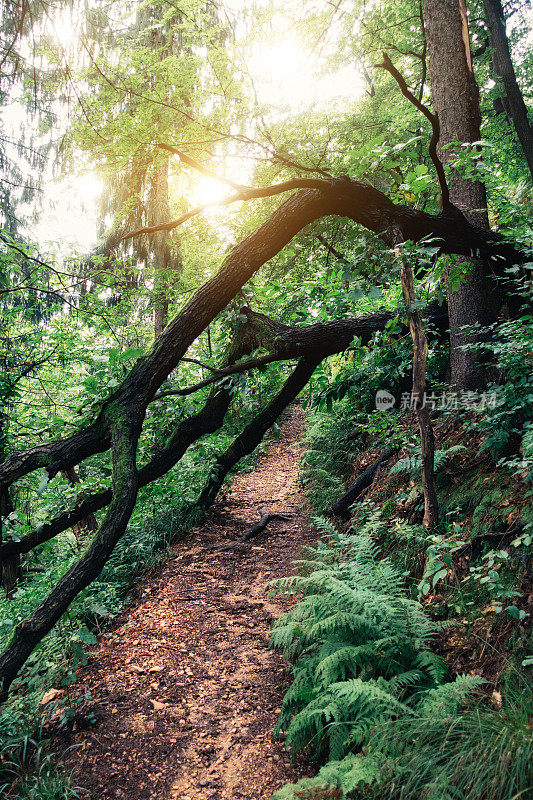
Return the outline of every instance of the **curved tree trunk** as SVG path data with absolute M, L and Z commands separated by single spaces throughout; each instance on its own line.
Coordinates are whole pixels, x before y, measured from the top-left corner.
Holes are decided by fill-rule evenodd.
M 349 347 L 355 336 L 359 338 L 363 344 L 368 342 L 374 333 L 384 329 L 386 324 L 396 316 L 392 311 L 381 311 L 359 317 L 335 320 L 329 323 L 290 327 L 279 323 L 249 309 L 241 309 L 248 317 L 248 322 L 241 330 L 240 342 L 232 347 L 224 362 L 227 367 L 258 347 L 269 348 L 273 355 L 271 360 L 286 360 L 319 353 L 325 357 L 342 351 Z M 202 436 L 213 433 L 220 428 L 231 402 L 232 394 L 230 387 L 218 387 L 212 390 L 201 410 L 179 424 L 161 451 L 149 462 L 139 469 L 138 479 L 140 488 L 158 479 L 176 465 L 189 447 Z M 0 548 L 0 558 L 7 559 L 26 553 L 80 522 L 109 504 L 112 498 L 112 489 L 106 489 L 84 498 L 72 509 L 63 513 L 16 541 L 4 542 Z M 423 317 L 443 335 L 449 326 L 446 305 L 441 305 L 434 301 L 427 306 Z
M 421 472 L 425 506 L 423 522 L 424 527 L 433 527 L 438 523 L 439 511 L 434 472 L 435 438 L 428 405 L 426 401 L 426 367 L 428 352 L 428 343 L 422 322 L 421 315 L 414 305 L 416 300 L 413 272 L 408 258 L 401 258 L 401 270 L 400 274 L 402 289 L 413 346 L 413 381 L 412 388 L 420 434 L 421 450 Z
M 219 272 L 202 286 L 163 331 L 147 355 L 139 359 L 119 387 L 105 400 L 95 421 L 69 438 L 37 446 L 11 456 L 0 465 L 0 496 L 17 479 L 41 467 L 45 467 L 51 475 L 76 465 L 90 456 L 111 448 L 113 460 L 113 480 L 112 501 L 107 514 L 86 554 L 67 572 L 33 614 L 16 629 L 10 644 L 0 658 L 0 680 L 2 684 L 2 697 L 6 696 L 12 680 L 35 646 L 59 619 L 75 596 L 98 575 L 125 529 L 133 509 L 139 484 L 134 455 L 147 406 L 194 341 L 226 306 L 259 268 L 275 255 L 305 226 L 318 218 L 333 214 L 347 217 L 386 238 L 394 225 L 404 238 L 416 241 L 428 236 L 440 238 L 442 252 L 468 254 L 474 248 L 497 268 L 509 263 L 522 263 L 526 257 L 501 237 L 473 224 L 452 206 L 435 216 L 394 204 L 385 195 L 369 185 L 345 178 L 322 179 L 297 179 L 279 187 L 248 191 L 248 198 L 272 195 L 296 186 L 308 187 L 292 195 L 254 232 L 231 250 Z M 255 430 L 245 430 L 233 449 L 221 459 L 221 473 L 226 474 L 245 452 L 251 452 L 261 439 L 259 429 L 267 430 L 287 404 L 305 385 L 316 365 L 328 352 L 322 351 L 301 358 L 297 368 L 280 393 L 255 421 Z M 202 495 L 202 504 L 209 505 L 217 491 L 214 483 Z
M 5 701 L 12 682 L 34 648 L 52 628 L 65 612 L 75 597 L 99 575 L 119 539 L 123 535 L 136 502 L 138 487 L 137 471 L 135 462 L 138 437 L 141 429 L 143 416 L 139 413 L 136 418 L 130 417 L 127 424 L 123 416 L 118 413 L 110 426 L 112 440 L 113 498 L 105 519 L 87 551 L 62 577 L 52 591 L 27 619 L 17 625 L 9 644 L 0 657 L 0 702 Z

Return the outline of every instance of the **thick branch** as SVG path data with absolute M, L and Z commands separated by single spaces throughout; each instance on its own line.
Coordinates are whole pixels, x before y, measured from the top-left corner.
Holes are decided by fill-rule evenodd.
M 442 252 L 477 256 L 490 262 L 492 272 L 501 273 L 506 264 L 522 263 L 526 257 L 500 236 L 468 221 L 460 211 L 452 206 L 434 216 L 402 206 L 396 206 L 382 193 L 370 186 L 347 178 L 313 182 L 322 185 L 323 191 L 306 190 L 295 193 L 274 212 L 267 221 L 232 250 L 218 274 L 204 284 L 158 338 L 149 354 L 138 360 L 120 387 L 105 401 L 98 419 L 91 425 L 68 439 L 39 446 L 11 457 L 0 466 L 0 491 L 23 475 L 43 466 L 52 472 L 75 465 L 92 454 L 106 450 L 109 446 L 109 437 L 105 420 L 106 407 L 118 400 L 123 404 L 133 403 L 137 407 L 146 407 L 169 374 L 177 365 L 191 344 L 262 265 L 275 255 L 305 226 L 318 218 L 333 214 L 345 216 L 385 237 L 392 224 L 401 231 L 403 239 L 417 241 L 427 236 L 440 240 Z
M 158 231 L 170 231 L 180 226 L 189 219 L 199 214 L 208 208 L 216 206 L 228 205 L 235 202 L 274 196 L 296 189 L 322 189 L 324 181 L 319 179 L 295 178 L 272 186 L 256 188 L 250 187 L 242 187 L 237 189 L 235 193 L 226 198 L 218 199 L 201 204 L 190 210 L 175 220 L 157 225 L 141 228 L 123 235 L 122 242 L 142 234 L 151 234 Z
M 55 475 L 58 471 L 74 466 L 95 453 L 102 452 L 109 448 L 110 438 L 100 417 L 93 424 L 68 438 L 36 446 L 20 453 L 13 454 L 0 465 L 0 490 L 5 489 L 19 478 L 41 467 L 45 467 L 50 475 Z
M 283 411 L 298 395 L 308 382 L 322 358 L 302 358 L 279 392 L 275 396 L 244 429 L 241 433 L 218 459 L 214 470 L 199 498 L 197 503 L 200 508 L 207 509 L 212 505 L 227 475 L 245 455 L 251 454 L 261 441 L 267 431 L 275 422 Z
M 0 703 L 5 700 L 12 682 L 34 648 L 52 628 L 65 612 L 74 598 L 98 576 L 112 552 L 116 544 L 125 531 L 136 501 L 138 486 L 135 462 L 137 440 L 142 423 L 142 416 L 131 420 L 128 428 L 119 417 L 113 427 L 112 435 L 113 471 L 113 501 L 99 531 L 83 557 L 66 572 L 54 588 L 31 615 L 16 627 L 11 641 L 0 657 Z

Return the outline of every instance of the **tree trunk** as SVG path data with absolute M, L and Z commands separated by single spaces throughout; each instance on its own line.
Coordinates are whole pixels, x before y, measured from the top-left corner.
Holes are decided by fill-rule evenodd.
M 505 91 L 505 106 L 510 115 L 532 176 L 533 178 L 533 131 L 528 118 L 528 113 L 516 76 L 513 65 L 506 31 L 504 14 L 500 0 L 484 0 L 485 15 L 490 35 L 490 43 L 493 53 L 493 65 L 495 73 L 501 78 Z
M 227 475 L 245 455 L 251 454 L 262 440 L 266 432 L 275 422 L 288 405 L 293 402 L 309 381 L 314 371 L 322 359 L 310 356 L 301 358 L 297 366 L 276 395 L 254 418 L 244 429 L 217 460 L 216 465 L 211 476 L 198 499 L 198 504 L 201 509 L 207 509 L 212 505 Z
M 337 516 L 348 519 L 350 515 L 350 508 L 359 498 L 366 489 L 371 486 L 380 467 L 394 454 L 394 448 L 388 448 L 379 457 L 375 462 L 371 465 L 356 479 L 345 493 L 336 501 L 332 504 L 331 509 L 332 513 Z
M 12 682 L 34 648 L 53 627 L 65 612 L 75 597 L 99 575 L 118 541 L 125 531 L 137 498 L 138 484 L 136 465 L 136 449 L 144 415 L 130 416 L 127 425 L 119 412 L 111 424 L 113 481 L 113 498 L 105 519 L 93 541 L 85 553 L 62 577 L 54 588 L 29 617 L 17 625 L 7 647 L 0 656 L 0 703 L 5 701 Z
M 479 93 L 473 72 L 465 0 L 423 0 L 427 39 L 432 101 L 440 122 L 439 156 L 445 165 L 454 159 L 461 148 L 448 147 L 452 142 L 467 143 L 480 141 L 480 124 Z M 451 365 L 452 382 L 462 389 L 481 389 L 485 384 L 485 368 L 475 353 L 460 348 L 473 341 L 471 337 L 461 331 L 462 326 L 490 324 L 497 317 L 501 304 L 496 287 L 491 285 L 482 262 L 474 258 L 468 265 L 467 275 L 458 288 L 453 284 L 453 269 L 448 272 L 448 300 L 450 321 Z M 450 201 L 477 225 L 488 228 L 485 187 L 481 182 L 464 179 L 453 169 L 449 175 Z

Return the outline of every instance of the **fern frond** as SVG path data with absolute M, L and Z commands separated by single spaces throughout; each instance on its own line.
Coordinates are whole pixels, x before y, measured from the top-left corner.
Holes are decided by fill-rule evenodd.
M 460 675 L 456 677 L 455 681 L 443 684 L 428 691 L 418 705 L 417 710 L 421 716 L 433 717 L 437 716 L 443 718 L 456 713 L 467 697 L 486 681 L 478 675 Z

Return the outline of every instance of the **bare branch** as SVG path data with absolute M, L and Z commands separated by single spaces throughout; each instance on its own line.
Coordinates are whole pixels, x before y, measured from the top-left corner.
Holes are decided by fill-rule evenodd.
M 261 367 L 278 360 L 282 360 L 277 353 L 275 353 L 252 359 L 225 369 L 217 370 L 213 376 L 186 388 L 171 390 L 160 392 L 154 396 L 153 401 L 161 399 L 168 396 L 187 396 L 220 380 L 224 377 L 241 373 L 250 369 Z
M 255 188 L 251 187 L 243 187 L 227 198 L 207 202 L 197 206 L 184 214 L 176 220 L 149 227 L 141 228 L 123 235 L 121 242 L 142 234 L 151 234 L 160 230 L 170 231 L 181 225 L 192 217 L 197 215 L 208 208 L 216 206 L 228 205 L 234 202 L 273 196 L 295 189 L 315 189 L 322 190 L 328 187 L 328 182 L 322 179 L 297 178 L 266 187 Z
M 402 93 L 418 110 L 422 112 L 430 122 L 432 126 L 432 136 L 428 147 L 430 156 L 436 170 L 441 192 L 441 196 L 442 208 L 445 209 L 450 205 L 448 184 L 447 183 L 443 165 L 437 154 L 436 148 L 440 137 L 440 123 L 437 115 L 431 112 L 409 89 L 405 80 L 401 74 L 394 66 L 387 53 L 383 52 L 383 63 L 374 66 L 385 69 L 394 77 Z

